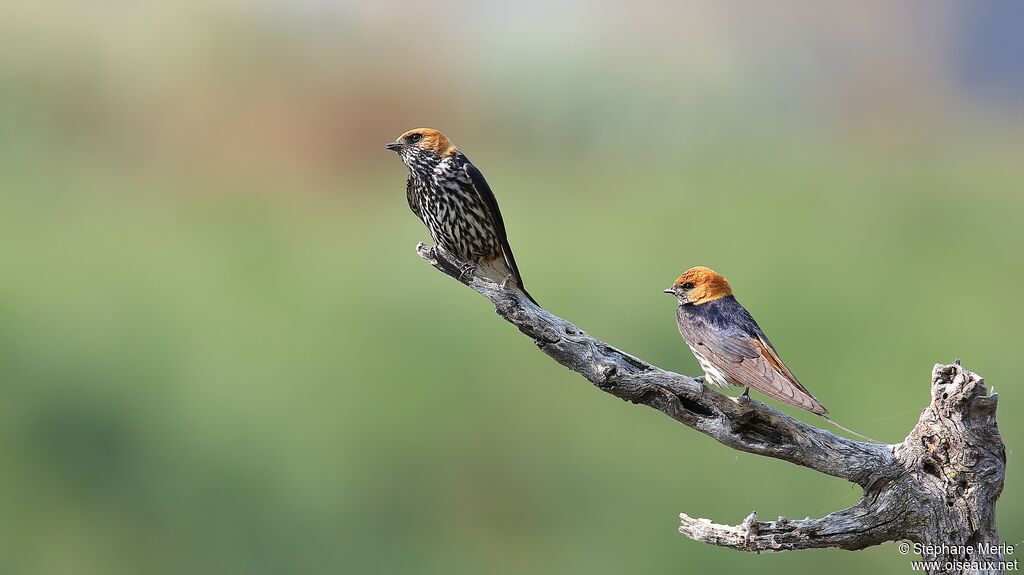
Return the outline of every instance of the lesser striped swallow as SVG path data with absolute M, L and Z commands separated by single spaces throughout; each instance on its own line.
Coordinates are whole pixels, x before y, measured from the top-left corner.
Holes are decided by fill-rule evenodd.
M 386 148 L 397 152 L 409 171 L 406 189 L 408 203 L 411 209 L 426 225 L 436 244 L 465 263 L 464 271 L 474 271 L 504 285 L 511 279 L 527 298 L 536 304 L 536 300 L 526 291 L 508 240 L 503 219 L 494 194 L 483 175 L 459 149 L 455 147 L 443 133 L 429 128 L 418 128 L 405 133 L 393 142 L 386 144 Z
M 747 310 L 735 299 L 729 282 L 721 275 L 706 267 L 694 267 L 682 274 L 671 287 L 662 291 L 676 296 L 678 300 L 677 317 L 678 330 L 705 372 L 705 380 L 718 386 L 737 385 L 745 387 L 744 396 L 753 388 L 778 401 L 821 415 L 827 414 L 828 410 L 800 383 L 792 372 L 782 361 L 773 345 Z

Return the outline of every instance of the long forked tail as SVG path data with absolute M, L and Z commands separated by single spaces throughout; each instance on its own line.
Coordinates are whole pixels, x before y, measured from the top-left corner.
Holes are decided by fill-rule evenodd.
M 825 415 L 819 414 L 819 417 L 826 420 L 834 426 L 846 432 L 856 436 L 867 441 L 874 443 L 881 443 L 877 440 L 869 437 L 856 432 L 845 427 L 839 424 Z
M 517 271 L 511 268 L 506 261 L 504 257 L 499 257 L 492 259 L 481 259 L 477 267 L 477 273 L 480 275 L 500 284 L 509 278 L 517 287 L 530 301 L 536 305 L 540 305 L 523 286 L 521 278 Z

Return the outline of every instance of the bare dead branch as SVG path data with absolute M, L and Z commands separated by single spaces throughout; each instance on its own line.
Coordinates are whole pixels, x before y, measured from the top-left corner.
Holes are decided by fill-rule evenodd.
M 590 336 L 569 322 L 529 302 L 514 286 L 507 289 L 477 276 L 463 274 L 463 264 L 440 249 L 419 244 L 416 251 L 435 268 L 471 287 L 491 301 L 497 313 L 534 341 L 538 348 L 563 366 L 582 375 L 599 389 L 626 401 L 651 407 L 733 449 L 786 461 L 858 484 L 865 490 L 859 504 L 818 519 L 757 521 L 754 512 L 739 526 L 720 525 L 680 513 L 680 532 L 693 540 L 746 551 L 778 551 L 827 547 L 854 550 L 901 538 L 928 545 L 969 545 L 986 548 L 999 542 L 995 524 L 995 503 L 1001 491 L 1005 472 L 1005 450 L 995 422 L 996 394 L 989 395 L 982 378 L 958 365 L 935 365 L 932 378 L 932 402 L 923 412 L 920 421 L 901 444 L 885 445 L 855 441 L 807 424 L 755 400 L 743 401 L 718 393 L 690 377 L 664 370 Z M 923 558 L 945 560 L 942 552 Z M 998 551 L 984 557 L 999 559 Z

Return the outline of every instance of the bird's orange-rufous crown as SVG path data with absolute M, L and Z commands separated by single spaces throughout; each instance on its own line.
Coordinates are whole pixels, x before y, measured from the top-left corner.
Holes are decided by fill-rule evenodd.
M 674 286 L 678 287 L 690 282 L 694 286 L 687 292 L 687 299 L 693 304 L 698 305 L 732 295 L 731 286 L 725 278 L 710 268 L 700 266 L 689 269 L 685 272 L 675 281 Z
M 442 157 L 446 157 L 456 152 L 457 149 L 444 134 L 437 130 L 430 128 L 417 128 L 404 133 L 398 140 L 404 140 L 409 136 L 413 134 L 421 134 L 421 139 L 414 144 L 422 149 L 431 151 Z

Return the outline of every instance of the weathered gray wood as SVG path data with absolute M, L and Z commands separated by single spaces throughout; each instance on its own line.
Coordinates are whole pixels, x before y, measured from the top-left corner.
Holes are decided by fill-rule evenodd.
M 887 445 L 856 441 L 804 423 L 755 400 L 743 401 L 718 393 L 690 377 L 663 370 L 586 334 L 574 325 L 531 303 L 511 285 L 506 288 L 464 271 L 463 264 L 443 251 L 420 243 L 416 251 L 433 266 L 491 300 L 498 314 L 533 340 L 541 350 L 562 365 L 582 375 L 597 388 L 626 401 L 651 407 L 733 449 L 783 460 L 856 483 L 864 489 L 858 504 L 819 519 L 757 521 L 754 512 L 739 526 L 720 525 L 681 514 L 680 532 L 695 540 L 746 551 L 777 551 L 829 547 L 853 550 L 899 539 L 937 547 L 923 559 L 964 559 L 949 553 L 951 546 L 971 545 L 978 560 L 1000 560 L 999 552 L 981 555 L 976 551 L 999 544 L 995 521 L 995 504 L 1002 488 L 1005 470 L 1005 450 L 995 422 L 996 394 L 990 394 L 980 377 L 956 364 L 935 366 L 932 376 L 932 401 L 906 439 L 901 444 Z M 1002 572 L 983 569 L 961 569 L 965 573 Z

